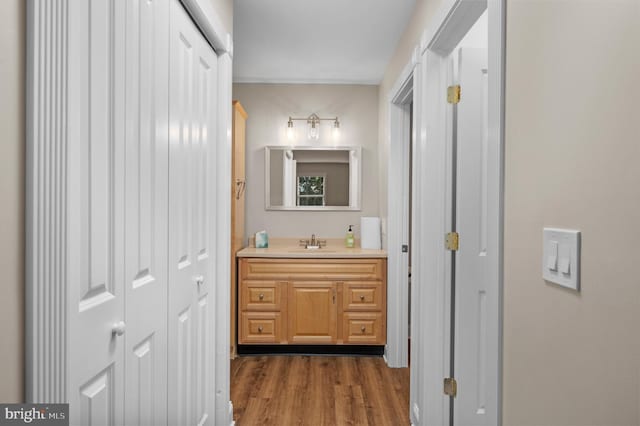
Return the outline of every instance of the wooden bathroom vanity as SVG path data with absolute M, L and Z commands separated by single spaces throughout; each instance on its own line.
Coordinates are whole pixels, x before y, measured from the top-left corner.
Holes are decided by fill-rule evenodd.
M 384 345 L 386 341 L 386 252 L 379 250 L 343 249 L 344 253 L 322 249 L 314 254 L 303 250 L 265 249 L 245 249 L 238 253 L 238 345 Z

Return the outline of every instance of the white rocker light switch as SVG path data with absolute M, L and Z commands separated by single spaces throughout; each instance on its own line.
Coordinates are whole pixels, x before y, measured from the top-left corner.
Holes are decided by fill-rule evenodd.
M 570 258 L 566 257 L 559 259 L 559 264 L 558 268 L 561 273 L 566 274 L 570 274 Z
M 544 280 L 568 288 L 579 291 L 580 287 L 580 254 L 581 236 L 580 231 L 554 228 L 543 228 L 543 251 L 542 274 Z
M 549 244 L 549 253 L 547 259 L 547 268 L 550 270 L 555 271 L 557 270 L 558 252 L 558 242 L 556 241 L 550 241 Z

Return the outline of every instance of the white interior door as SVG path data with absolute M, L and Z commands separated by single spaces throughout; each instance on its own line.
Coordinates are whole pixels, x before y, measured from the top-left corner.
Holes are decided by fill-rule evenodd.
M 170 11 L 169 146 L 169 326 L 168 330 L 169 402 L 169 424 L 182 425 L 209 424 L 214 421 L 210 389 L 212 385 L 214 356 L 213 343 L 213 323 L 215 315 L 213 296 L 214 235 L 215 212 L 212 206 L 215 199 L 213 166 L 215 162 L 217 58 L 179 2 L 171 0 Z
M 65 258 L 64 247 L 50 246 L 51 254 L 59 262 L 66 262 L 69 279 L 68 301 L 52 300 L 56 304 L 68 303 L 69 341 L 58 341 L 60 349 L 67 343 L 68 359 L 67 367 L 69 382 L 64 394 L 71 406 L 69 423 L 87 425 L 123 424 L 125 331 L 124 316 L 124 117 L 124 46 L 125 2 L 94 0 L 73 3 L 70 7 L 70 39 L 69 94 L 76 106 L 60 113 L 70 114 L 68 165 L 68 251 Z M 53 383 L 65 383 L 59 376 Z M 48 324 L 53 331 L 58 324 Z M 58 194 L 50 194 L 52 201 Z M 49 339 L 57 339 L 54 333 Z M 43 300 L 50 296 L 43 294 Z
M 168 178 L 168 33 L 165 28 L 169 25 L 168 0 L 150 1 L 126 1 L 126 160 L 125 273 L 126 318 L 125 393 L 125 425 L 161 425 L 167 423 L 167 268 Z
M 493 391 L 494 367 L 490 363 L 497 359 L 495 340 L 498 330 L 489 320 L 494 316 L 488 311 L 492 308 L 488 301 L 494 298 L 498 287 L 489 281 L 488 260 L 494 253 L 489 253 L 488 237 L 489 229 L 488 207 L 490 202 L 488 198 L 488 98 L 487 49 L 462 48 L 457 51 L 457 73 L 461 91 L 460 101 L 457 106 L 456 167 L 456 229 L 460 236 L 459 248 L 455 256 L 455 282 L 454 373 L 457 383 L 457 396 L 454 401 L 453 424 L 463 426 L 496 425 L 498 419 Z

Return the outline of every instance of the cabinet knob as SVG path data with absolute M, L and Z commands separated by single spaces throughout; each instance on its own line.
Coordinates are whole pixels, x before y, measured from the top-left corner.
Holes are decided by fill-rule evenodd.
M 263 329 L 263 327 L 261 326 L 258 327 L 258 332 L 261 333 L 262 333 Z
M 198 286 L 199 288 L 204 282 L 204 276 L 200 275 L 193 277 L 194 280 Z
M 366 331 L 366 327 L 365 326 L 361 326 L 361 331 L 364 333 Z
M 264 299 L 264 294 L 262 293 L 259 294 L 259 299 L 262 300 Z
M 118 336 L 122 336 L 123 335 L 125 331 L 126 325 L 124 321 L 120 321 L 115 323 L 112 325 L 112 334 L 114 334 Z
M 360 300 L 363 301 L 364 301 L 365 297 L 364 295 L 360 295 Z

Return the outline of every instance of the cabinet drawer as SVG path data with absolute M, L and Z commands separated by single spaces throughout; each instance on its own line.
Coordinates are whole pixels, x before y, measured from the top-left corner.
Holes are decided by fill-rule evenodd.
M 386 329 L 382 313 L 373 313 L 345 312 L 343 315 L 343 342 L 346 344 L 372 344 L 381 345 L 386 343 Z
M 343 282 L 343 311 L 381 311 L 385 305 L 384 303 L 385 297 L 383 293 L 383 285 L 379 282 Z
M 285 281 L 308 280 L 319 280 L 338 281 L 353 280 L 357 281 L 372 280 L 382 280 L 386 275 L 386 259 L 278 259 L 246 258 L 241 260 L 241 279 L 258 280 L 281 280 Z
M 282 335 L 282 326 L 280 313 L 270 312 L 260 312 L 256 313 L 252 312 L 243 312 L 241 316 L 240 339 L 239 344 L 262 343 L 280 343 Z
M 283 283 L 279 283 L 274 281 L 242 281 L 241 285 L 240 304 L 240 309 L 252 311 L 279 311 L 281 306 L 282 294 L 282 289 Z

